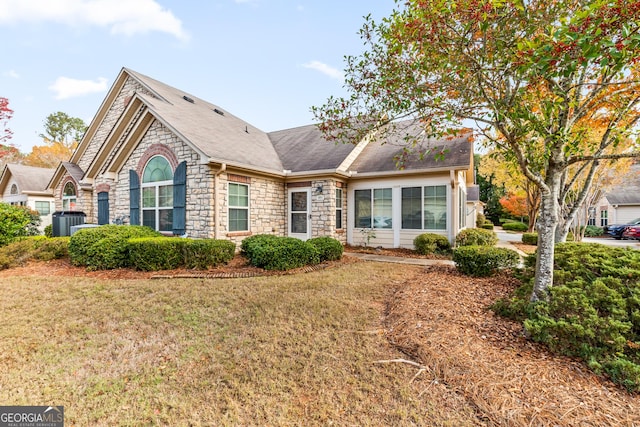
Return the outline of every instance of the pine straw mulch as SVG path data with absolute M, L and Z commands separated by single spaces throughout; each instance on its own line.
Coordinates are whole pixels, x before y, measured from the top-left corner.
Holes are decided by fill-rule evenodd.
M 389 302 L 385 325 L 389 340 L 412 360 L 421 363 L 423 370 L 413 379 L 422 394 L 445 410 L 457 413 L 463 408 L 473 408 L 479 425 L 542 426 L 640 426 L 640 397 L 628 393 L 607 380 L 590 372 L 581 361 L 552 355 L 543 347 L 525 339 L 520 324 L 508 321 L 493 314 L 488 308 L 495 300 L 507 295 L 518 285 L 516 280 L 507 275 L 491 278 L 472 278 L 458 274 L 453 267 L 435 266 L 398 287 Z
M 389 341 L 407 356 L 403 359 L 392 361 L 420 367 L 411 381 L 420 395 L 439 409 L 444 419 L 457 420 L 462 413 L 474 412 L 474 425 L 531 426 L 640 426 L 640 397 L 628 393 L 607 380 L 591 373 L 582 362 L 550 354 L 545 348 L 524 338 L 521 325 L 496 316 L 487 308 L 496 300 L 507 295 L 519 284 L 509 274 L 491 278 L 471 278 L 457 273 L 453 267 L 433 266 L 414 274 L 408 271 L 406 282 L 396 285 L 388 298 L 384 321 L 385 332 Z M 139 272 L 127 269 L 103 271 L 91 271 L 70 265 L 64 259 L 45 263 L 38 262 L 0 272 L 0 278 L 20 275 L 51 276 L 80 276 L 107 279 L 144 279 L 158 276 L 159 272 Z M 249 266 L 244 258 L 237 257 L 228 265 L 205 272 L 182 270 L 164 271 L 163 275 L 231 274 L 260 275 L 283 273 L 269 272 Z M 344 257 L 340 260 L 320 267 L 337 266 L 344 263 L 363 262 L 352 257 Z M 384 255 L 406 255 L 397 250 L 377 252 Z M 307 271 L 299 268 L 286 273 L 293 274 Z

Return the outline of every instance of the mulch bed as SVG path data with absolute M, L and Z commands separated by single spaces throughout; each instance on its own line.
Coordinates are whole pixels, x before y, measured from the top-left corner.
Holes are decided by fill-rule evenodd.
M 507 274 L 492 278 L 472 278 L 458 274 L 453 267 L 433 267 L 398 287 L 389 301 L 386 319 L 386 330 L 390 341 L 413 360 L 423 364 L 425 369 L 414 381 L 422 394 L 446 410 L 457 413 L 468 407 L 474 408 L 479 425 L 540 426 L 640 426 L 640 397 L 628 393 L 602 377 L 595 376 L 581 361 L 550 354 L 545 348 L 526 339 L 521 325 L 496 316 L 488 308 L 494 301 L 509 294 L 519 283 Z

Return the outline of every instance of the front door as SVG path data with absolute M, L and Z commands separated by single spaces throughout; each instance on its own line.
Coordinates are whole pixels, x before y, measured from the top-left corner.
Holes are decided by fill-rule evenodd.
M 291 189 L 289 192 L 289 236 L 305 240 L 309 239 L 311 235 L 310 221 L 311 189 Z

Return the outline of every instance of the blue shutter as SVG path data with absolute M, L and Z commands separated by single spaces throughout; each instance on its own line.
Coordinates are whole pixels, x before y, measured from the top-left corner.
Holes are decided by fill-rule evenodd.
M 129 170 L 130 190 L 130 225 L 140 225 L 140 180 L 138 175 L 135 170 Z
M 182 161 L 177 167 L 174 173 L 173 190 L 173 233 L 176 235 L 183 235 L 186 231 L 186 161 Z
M 109 192 L 98 192 L 98 224 L 100 225 L 109 224 Z

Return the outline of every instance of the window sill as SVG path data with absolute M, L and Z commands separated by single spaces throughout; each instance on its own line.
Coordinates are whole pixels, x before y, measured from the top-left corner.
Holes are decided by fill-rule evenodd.
M 238 231 L 236 232 L 230 232 L 225 235 L 228 237 L 239 237 L 248 236 L 252 235 L 252 232 L 248 231 Z

